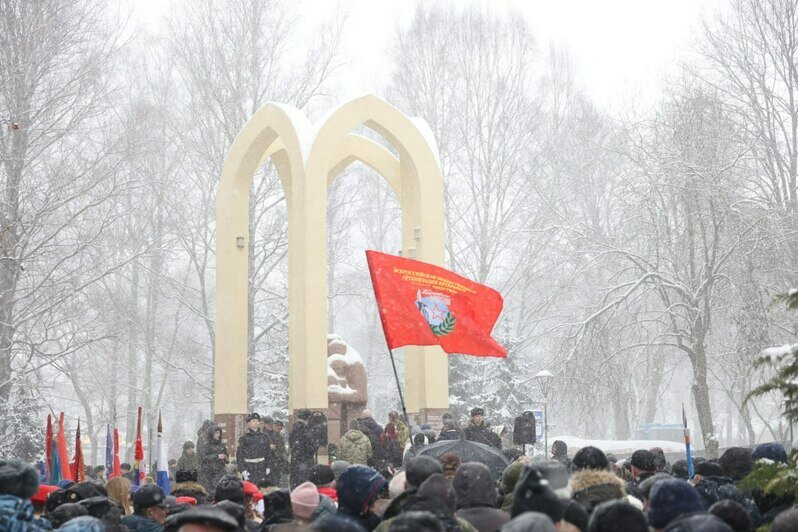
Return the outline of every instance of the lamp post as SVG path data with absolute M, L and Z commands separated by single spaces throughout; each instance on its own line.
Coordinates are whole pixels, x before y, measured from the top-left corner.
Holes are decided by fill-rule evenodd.
M 548 455 L 549 450 L 548 443 L 548 417 L 547 410 L 549 386 L 551 380 L 554 376 L 552 373 L 546 370 L 541 370 L 533 377 L 538 381 L 544 401 L 544 412 L 543 421 L 544 441 L 546 457 Z

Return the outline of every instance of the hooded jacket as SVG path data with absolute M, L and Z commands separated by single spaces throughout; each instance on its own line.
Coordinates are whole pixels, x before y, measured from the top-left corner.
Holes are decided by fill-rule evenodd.
M 370 439 L 364 433 L 359 430 L 350 430 L 340 439 L 338 447 L 338 458 L 344 460 L 353 465 L 358 464 L 367 465 L 373 455 L 373 451 Z
M 506 468 L 502 474 L 501 483 L 501 487 L 504 498 L 501 505 L 501 510 L 509 515 L 513 502 L 513 493 L 516 485 L 525 466 L 525 464 L 519 461 L 515 461 Z
M 212 427 L 207 433 L 200 457 L 201 466 L 199 473 L 199 482 L 204 485 L 207 491 L 212 491 L 215 487 L 216 482 L 224 475 L 226 460 L 219 459 L 219 455 L 222 454 L 229 456 L 225 444 L 220 440 L 215 440 L 213 436 L 215 432 L 222 429 L 219 427 Z
M 583 469 L 576 472 L 572 475 L 569 483 L 572 493 L 572 499 L 578 503 L 589 513 L 600 503 L 615 499 L 623 499 L 626 495 L 624 481 L 611 472 L 602 470 Z
M 503 512 L 495 507 L 496 495 L 492 475 L 488 467 L 480 463 L 470 462 L 460 466 L 452 481 L 452 486 L 457 497 L 457 509 L 456 516 L 467 521 L 480 532 L 493 532 L 509 521 L 509 514 Z

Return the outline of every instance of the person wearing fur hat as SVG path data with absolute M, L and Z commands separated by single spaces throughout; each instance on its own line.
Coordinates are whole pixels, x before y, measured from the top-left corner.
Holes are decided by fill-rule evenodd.
M 484 418 L 484 409 L 480 407 L 476 407 L 471 409 L 471 419 L 464 431 L 464 435 L 465 439 L 486 445 L 501 449 L 501 440 L 499 436 L 490 430 L 490 425 Z
M 207 492 L 212 491 L 218 481 L 225 473 L 225 466 L 229 460 L 229 454 L 225 444 L 222 440 L 223 430 L 218 426 L 214 426 L 209 429 L 202 447 L 202 452 L 200 456 L 200 468 L 198 472 L 198 482 L 203 485 Z
M 198 482 L 198 478 L 197 471 L 193 470 L 182 470 L 178 469 L 175 474 L 175 483 L 171 488 L 170 495 L 177 497 L 191 497 L 197 500 L 198 504 L 202 505 L 206 503 L 208 499 L 208 492 L 203 485 Z
M 20 460 L 0 460 L 0 530 L 19 531 L 31 531 L 35 532 L 49 530 L 50 526 L 46 521 L 36 518 L 33 506 L 29 499 L 35 495 L 39 487 L 39 474 L 33 467 Z
M 748 475 L 753 467 L 753 461 L 752 450 L 744 447 L 730 447 L 724 451 L 718 460 L 718 464 L 722 467 L 726 475 L 735 482 L 739 481 L 743 478 Z
M 440 459 L 442 470 L 444 477 L 450 480 L 453 478 L 461 465 L 461 460 L 459 456 L 453 453 L 445 453 L 439 457 Z
M 590 514 L 596 506 L 606 501 L 622 499 L 626 498 L 625 484 L 621 478 L 606 469 L 583 468 L 576 471 L 572 474 L 569 484 L 573 500 L 577 502 Z
M 452 480 L 452 485 L 457 498 L 457 509 L 456 516 L 467 521 L 480 532 L 491 532 L 500 528 L 510 519 L 508 514 L 496 508 L 495 504 L 497 496 L 492 475 L 489 468 L 483 464 L 475 462 L 468 462 L 459 467 Z
M 260 414 L 252 413 L 247 416 L 247 430 L 239 439 L 236 455 L 236 461 L 238 469 L 245 479 L 257 484 L 261 480 L 270 478 L 271 469 L 274 465 L 274 452 L 271 447 L 269 438 L 260 429 Z

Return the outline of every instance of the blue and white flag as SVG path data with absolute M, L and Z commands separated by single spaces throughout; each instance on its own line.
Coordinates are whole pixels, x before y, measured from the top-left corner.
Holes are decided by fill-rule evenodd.
M 157 485 L 161 487 L 166 495 L 170 495 L 170 485 L 168 469 L 168 461 L 166 449 L 162 433 L 162 423 L 160 411 L 157 429 L 157 472 L 156 481 Z

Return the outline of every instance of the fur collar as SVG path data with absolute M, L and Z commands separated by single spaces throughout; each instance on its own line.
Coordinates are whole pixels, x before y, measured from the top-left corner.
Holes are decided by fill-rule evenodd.
M 616 486 L 625 494 L 625 482 L 613 473 L 609 471 L 599 470 L 584 469 L 576 472 L 572 475 L 569 484 L 571 491 L 575 493 L 595 485 L 608 484 Z

